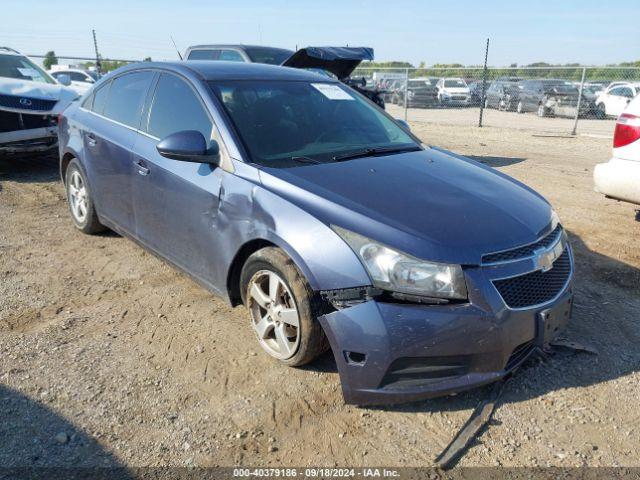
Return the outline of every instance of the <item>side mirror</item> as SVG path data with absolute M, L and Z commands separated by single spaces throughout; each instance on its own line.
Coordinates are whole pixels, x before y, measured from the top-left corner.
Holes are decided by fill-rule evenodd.
M 174 133 L 169 135 L 163 139 L 157 144 L 156 148 L 160 155 L 170 159 L 189 162 L 200 163 L 218 164 L 220 155 L 218 143 L 214 140 L 210 140 L 209 145 L 200 131 L 188 130 Z
M 69 75 L 65 74 L 60 74 L 62 75 L 57 76 L 57 79 L 58 83 L 63 84 L 61 85 L 67 86 L 71 85 L 71 79 Z
M 401 119 L 396 119 L 396 122 L 400 124 L 406 131 L 411 131 L 409 124 L 405 121 Z

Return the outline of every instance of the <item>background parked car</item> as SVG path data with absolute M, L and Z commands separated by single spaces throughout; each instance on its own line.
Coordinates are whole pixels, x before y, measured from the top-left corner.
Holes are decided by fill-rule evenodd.
M 57 80 L 64 75 L 68 76 L 70 79 L 70 83 L 69 87 L 76 91 L 79 95 L 83 95 L 99 78 L 97 72 L 79 69 L 57 69 L 49 72 L 51 76 Z
M 470 93 L 470 104 L 476 106 L 480 105 L 482 101 L 482 89 L 483 81 L 475 81 L 468 84 L 469 89 Z M 488 88 L 489 84 L 488 81 L 485 88 Z M 486 96 L 486 90 L 485 93 Z
M 461 78 L 442 78 L 437 82 L 438 94 L 438 99 L 441 105 L 460 106 L 465 106 L 470 104 L 470 91 L 465 81 Z
M 614 82 L 596 97 L 595 101 L 598 115 L 602 117 L 609 116 L 618 116 L 623 112 L 632 99 L 640 93 L 640 84 L 634 83 L 626 83 Z
M 407 98 L 407 107 L 412 108 L 424 108 L 430 106 L 438 105 L 438 91 L 436 87 L 437 79 L 428 79 L 410 79 L 406 88 Z M 404 98 L 405 94 L 404 82 L 402 82 L 400 87 L 394 91 L 393 101 L 397 104 L 404 106 L 405 102 Z
M 574 116 L 578 104 L 579 92 L 577 88 L 568 81 L 557 79 L 536 79 L 522 81 L 522 87 L 516 109 L 519 113 L 528 112 L 537 112 L 538 116 Z M 579 116 L 586 116 L 595 112 L 595 102 L 587 98 L 583 95 L 580 105 Z
M 613 157 L 606 163 L 595 165 L 594 174 L 595 190 L 610 197 L 640 205 L 640 96 L 636 96 L 620 116 L 617 121 L 614 133 L 613 146 Z
M 498 79 L 492 82 L 485 95 L 485 108 L 494 108 L 509 111 L 513 111 L 517 109 L 517 106 L 520 99 L 520 92 L 521 88 L 519 83 L 519 79 L 515 78 L 513 80 L 509 79 Z
M 76 92 L 62 85 L 27 57 L 8 47 L 0 47 L 0 154 L 7 154 L 45 152 L 55 149 L 57 144 L 57 115 L 65 109 L 77 96 Z M 62 77 L 66 84 L 70 77 Z
M 271 47 L 248 45 L 214 44 L 209 45 L 197 45 L 188 47 L 184 55 L 184 59 L 189 60 L 209 60 L 232 61 L 263 63 L 277 65 L 281 64 L 294 53 L 293 50 Z

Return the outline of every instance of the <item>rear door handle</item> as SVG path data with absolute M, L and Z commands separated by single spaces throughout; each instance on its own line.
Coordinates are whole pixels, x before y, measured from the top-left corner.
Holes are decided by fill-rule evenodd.
M 149 175 L 150 171 L 142 160 L 136 160 L 134 163 L 137 168 L 139 174 L 144 176 Z
M 87 139 L 88 145 L 92 147 L 96 145 L 97 143 L 97 141 L 93 134 L 89 133 L 86 135 Z

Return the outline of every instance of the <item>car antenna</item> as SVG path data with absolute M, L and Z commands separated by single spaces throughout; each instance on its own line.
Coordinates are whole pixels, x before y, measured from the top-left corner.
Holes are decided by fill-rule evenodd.
M 170 34 L 170 38 L 178 55 L 180 60 L 183 60 L 183 58 L 180 52 L 177 47 L 175 42 L 172 36 Z

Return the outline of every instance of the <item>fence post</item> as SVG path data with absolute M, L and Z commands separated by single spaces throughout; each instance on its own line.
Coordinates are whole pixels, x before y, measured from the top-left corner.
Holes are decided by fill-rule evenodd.
M 573 129 L 570 135 L 576 135 L 577 131 L 577 127 L 580 108 L 581 104 L 583 88 L 585 80 L 586 72 L 586 67 L 583 67 L 581 81 L 579 89 L 579 94 L 577 103 L 575 116 Z
M 406 122 L 408 118 L 407 107 L 408 109 L 408 88 L 409 74 L 409 70 L 407 67 L 405 70 L 405 76 L 404 97 L 404 121 Z
M 478 127 L 482 127 L 483 114 L 485 99 L 487 72 L 488 49 L 489 47 L 489 38 L 487 38 L 486 44 L 485 57 L 483 71 L 483 76 L 482 91 Z

